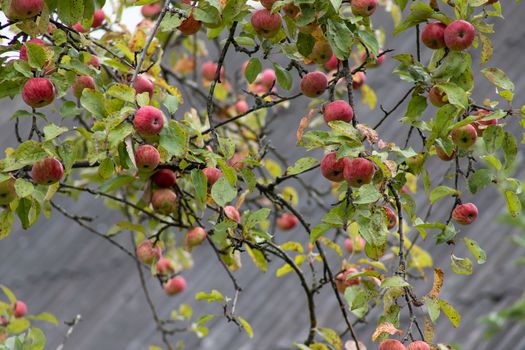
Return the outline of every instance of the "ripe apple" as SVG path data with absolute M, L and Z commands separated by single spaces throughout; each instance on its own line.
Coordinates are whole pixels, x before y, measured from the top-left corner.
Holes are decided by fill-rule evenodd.
M 188 18 L 183 21 L 179 26 L 178 28 L 181 32 L 184 35 L 188 36 L 196 33 L 201 29 L 202 23 L 194 18 L 193 14 L 190 14 Z
M 194 227 L 186 233 L 184 241 L 184 246 L 185 246 L 187 250 L 191 251 L 193 247 L 199 246 L 205 240 L 207 236 L 207 232 L 201 227 Z
M 209 188 L 211 188 L 217 181 L 220 177 L 224 176 L 223 172 L 219 169 L 214 167 L 209 167 L 204 169 L 203 170 L 203 171 L 207 179 L 208 187 Z
M 164 122 L 164 117 L 162 111 L 154 107 L 150 106 L 142 106 L 136 113 L 134 118 L 133 123 L 135 129 L 140 135 L 145 136 L 151 136 L 158 135 L 162 129 Z
M 15 318 L 20 318 L 24 317 L 27 313 L 28 309 L 26 304 L 24 302 L 17 300 L 15 303 L 14 308 L 14 312 L 13 314 Z
M 321 40 L 323 41 L 316 41 L 313 47 L 312 51 L 308 57 L 310 60 L 317 64 L 322 65 L 326 63 L 333 55 L 333 53 L 330 45 L 327 41 Z
M 32 178 L 34 182 L 40 185 L 49 185 L 58 182 L 63 177 L 64 173 L 64 169 L 62 163 L 58 159 L 54 158 L 46 158 L 33 164 L 31 174 Z
M 160 246 L 156 245 L 150 240 L 145 240 L 137 245 L 136 250 L 136 256 L 139 261 L 145 264 L 150 264 L 157 260 L 159 260 L 162 254 Z
M 152 195 L 151 202 L 154 210 L 159 213 L 165 215 L 169 215 L 173 213 L 177 207 L 177 196 L 173 190 L 165 188 L 154 190 Z
M 94 55 L 92 55 L 90 59 L 85 64 L 93 67 L 97 69 L 100 68 L 100 61 L 98 57 Z
M 486 128 L 491 125 L 496 125 L 498 124 L 498 119 L 482 120 L 486 115 L 490 114 L 490 112 L 485 110 L 479 109 L 481 110 L 477 110 L 475 114 L 480 117 L 479 118 L 478 120 L 472 123 L 472 125 L 476 130 L 478 136 L 482 136 L 483 133 Z
M 405 346 L 398 340 L 394 339 L 388 339 L 381 342 L 378 348 L 378 350 L 406 350 Z
M 429 48 L 434 50 L 446 47 L 444 36 L 446 25 L 440 22 L 433 22 L 426 25 L 423 29 L 421 35 L 421 40 L 425 46 Z
M 344 174 L 345 163 L 347 159 L 343 157 L 337 160 L 337 156 L 335 151 L 325 154 L 321 162 L 320 167 L 322 175 L 329 180 L 335 182 L 340 182 L 344 180 Z
M 297 17 L 300 13 L 301 11 L 299 7 L 292 3 L 287 3 L 283 8 L 283 10 L 287 17 L 293 18 Z
M 152 179 L 155 184 L 159 187 L 164 188 L 169 188 L 175 185 L 176 181 L 176 176 L 175 172 L 169 169 L 160 169 L 153 175 Z
M 413 342 L 408 345 L 407 350 L 429 350 L 431 349 L 429 345 L 426 342 L 418 340 Z
M 362 87 L 366 81 L 366 76 L 364 72 L 360 71 L 356 72 L 352 77 L 352 88 L 356 90 Z
M 248 112 L 250 109 L 250 108 L 247 102 L 243 99 L 239 99 L 235 104 L 235 107 L 236 113 L 240 114 L 244 114 Z
M 298 218 L 294 215 L 289 213 L 283 213 L 276 221 L 277 225 L 281 230 L 285 231 L 293 229 L 299 222 Z
M 209 81 L 213 81 L 215 78 L 216 73 L 218 68 L 218 64 L 216 62 L 208 61 L 203 64 L 201 70 L 201 76 L 204 80 Z M 222 80 L 224 76 L 224 67 L 221 67 L 220 78 L 220 80 Z
M 168 275 L 169 273 L 174 271 L 174 269 L 169 259 L 164 257 L 162 257 L 157 261 L 156 266 L 156 268 L 157 274 L 164 275 Z
M 376 11 L 378 4 L 377 0 L 353 0 L 351 1 L 351 5 L 352 13 L 355 15 L 364 17 L 368 17 L 370 16 Z
M 159 165 L 160 161 L 160 153 L 155 147 L 151 145 L 146 144 L 138 147 L 135 152 L 135 159 L 138 169 L 151 171 L 155 169 Z
M 454 144 L 460 148 L 467 149 L 474 145 L 477 139 L 477 133 L 475 127 L 470 124 L 453 129 L 451 132 L 451 137 Z
M 138 76 L 135 81 L 133 85 L 136 94 L 140 94 L 146 92 L 149 94 L 150 100 L 153 96 L 154 92 L 154 86 L 152 82 L 147 78 L 143 76 Z
M 350 254 L 355 253 L 353 252 L 358 253 L 362 251 L 364 249 L 366 242 L 361 236 L 358 236 L 356 240 L 355 239 L 356 244 L 354 246 L 354 240 L 350 238 L 348 238 L 344 240 L 344 246 L 346 251 Z
M 387 215 L 388 223 L 387 227 L 388 229 L 392 229 L 396 226 L 398 222 L 398 218 L 396 214 L 391 208 L 387 207 L 383 207 L 385 210 Z
M 226 216 L 226 217 L 239 223 L 241 222 L 241 219 L 239 211 L 234 207 L 232 206 L 226 206 L 223 208 Z
M 452 219 L 459 224 L 464 225 L 468 225 L 475 221 L 478 215 L 478 210 L 476 206 L 472 203 L 464 203 L 466 204 L 461 204 L 455 207 L 452 213 Z
M 96 89 L 96 85 L 94 80 L 93 77 L 86 75 L 80 75 L 82 76 L 78 76 L 72 86 L 72 93 L 74 97 L 79 98 L 81 97 L 84 90 L 85 89 L 89 89 L 94 90 Z
M 335 281 L 337 288 L 340 293 L 344 293 L 347 287 L 354 286 L 352 285 L 357 285 L 361 282 L 359 277 L 353 278 L 348 279 L 348 276 L 360 272 L 355 268 L 349 267 L 351 268 L 348 268 L 344 271 L 340 273 L 335 277 Z
M 19 56 L 20 59 L 28 62 L 27 47 L 24 43 L 20 49 Z M 45 47 L 47 44 L 44 40 L 37 38 L 33 38 L 29 40 L 25 43 L 30 43 Z
M 145 18 L 152 19 L 158 16 L 162 10 L 162 6 L 158 3 L 154 3 L 154 4 L 143 5 L 141 9 L 141 13 Z
M 227 162 L 229 166 L 233 167 L 234 169 L 238 171 L 243 168 L 245 167 L 245 162 L 244 162 L 246 158 L 245 156 L 241 154 L 236 152 Z
M 26 104 L 33 108 L 41 108 L 46 106 L 52 103 L 55 97 L 55 90 L 54 86 L 51 81 L 46 78 L 30 78 L 25 84 L 22 91 L 22 98 Z
M 266 10 L 271 10 L 273 6 L 273 4 L 278 0 L 260 0 L 260 2 L 264 8 L 268 9 Z
M 8 179 L 2 182 L 0 182 L 0 206 L 4 206 L 7 205 L 15 199 L 16 199 L 15 181 L 16 181 L 14 177 L 9 177 Z
M 276 74 L 274 70 L 272 69 L 265 69 L 260 73 L 255 81 L 256 84 L 260 84 L 260 85 L 264 86 L 266 91 L 274 87 L 276 80 Z
M 32 18 L 39 14 L 43 10 L 44 0 L 11 0 L 8 8 L 6 12 L 6 17 L 12 20 L 20 20 Z
M 305 75 L 302 79 L 300 85 L 301 91 L 304 95 L 308 97 L 313 98 L 317 97 L 323 94 L 327 88 L 328 84 L 327 78 L 325 74 L 321 72 L 312 72 Z
M 452 154 L 447 154 L 444 149 L 439 146 L 435 146 L 436 154 L 440 159 L 445 161 L 449 161 L 455 158 L 456 152 L 456 151 L 454 148 L 451 153 Z
M 343 175 L 345 179 L 351 187 L 359 187 L 363 185 L 371 182 L 374 176 L 375 172 L 375 167 L 373 163 L 369 160 L 364 158 L 353 158 L 345 161 Z
M 181 276 L 176 276 L 167 281 L 164 287 L 164 290 L 167 295 L 172 296 L 180 293 L 184 291 L 186 287 L 186 280 Z
M 282 24 L 282 19 L 279 13 L 272 14 L 269 10 L 265 9 L 261 9 L 254 12 L 251 18 L 251 23 L 256 33 L 263 37 L 268 39 L 274 37 L 278 33 L 281 28 Z
M 339 120 L 349 122 L 353 119 L 353 110 L 351 106 L 347 102 L 343 100 L 336 100 L 325 105 L 324 104 L 323 113 L 324 119 L 327 124 L 332 121 Z
M 469 48 L 472 44 L 474 40 L 475 36 L 475 29 L 472 24 L 464 20 L 456 20 L 448 25 L 445 29 L 444 34 L 444 38 L 446 46 L 451 50 L 456 51 L 460 51 Z
M 95 10 L 93 15 L 92 28 L 97 28 L 101 26 L 105 20 L 105 14 L 103 10 L 101 9 L 97 9 L 99 10 Z
M 325 62 L 324 67 L 326 71 L 332 71 L 337 69 L 339 62 L 339 61 L 335 55 L 333 54 L 327 62 Z
M 87 33 L 88 31 L 88 29 L 84 27 L 83 26 L 80 22 L 78 22 L 74 24 L 73 23 L 72 28 L 75 30 L 80 33 Z
M 448 102 L 448 100 L 445 92 L 440 90 L 437 86 L 433 86 L 430 90 L 428 94 L 429 99 L 432 104 L 437 107 L 445 106 Z

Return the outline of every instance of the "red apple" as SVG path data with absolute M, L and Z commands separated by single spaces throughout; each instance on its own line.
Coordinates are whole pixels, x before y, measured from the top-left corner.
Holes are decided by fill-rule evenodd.
M 271 10 L 273 6 L 273 4 L 278 0 L 260 0 L 261 3 L 263 7 L 269 10 Z
M 244 161 L 246 157 L 243 155 L 239 153 L 235 153 L 227 162 L 229 166 L 233 167 L 237 171 L 243 168 L 244 168 L 245 164 Z
M 385 59 L 385 53 L 380 56 L 379 56 L 382 52 L 378 53 L 379 58 L 374 55 L 370 53 L 368 58 L 368 62 L 367 62 L 366 67 L 370 68 L 374 68 L 377 67 L 383 63 Z M 361 61 L 367 61 L 367 57 L 366 51 L 361 54 Z
M 94 90 L 96 89 L 96 85 L 94 80 L 93 77 L 86 75 L 81 75 L 83 76 L 78 76 L 72 86 L 72 93 L 74 97 L 79 98 L 81 97 L 84 90 L 85 89 L 89 89 Z
M 236 102 L 235 107 L 236 113 L 240 114 L 244 114 L 248 112 L 250 109 L 249 105 L 248 104 L 245 99 L 241 99 Z
M 382 207 L 385 209 L 387 216 L 388 221 L 387 228 L 390 229 L 394 228 L 396 226 L 398 222 L 398 218 L 396 214 L 391 208 L 387 207 Z
M 168 258 L 162 257 L 161 257 L 156 264 L 156 270 L 158 274 L 163 275 L 168 275 L 169 273 L 174 271 L 173 267 L 170 260 Z
M 454 144 L 460 148 L 467 149 L 474 145 L 477 139 L 477 133 L 475 127 L 470 124 L 453 129 L 451 132 L 451 137 Z
M 345 239 L 344 242 L 344 246 L 346 251 L 350 254 L 356 252 L 354 253 L 358 253 L 360 252 L 364 249 L 366 242 L 361 236 L 358 236 L 355 242 L 358 244 L 354 244 L 354 239 L 349 238 Z
M 491 112 L 484 110 L 481 109 L 476 111 L 475 115 L 479 116 L 478 120 L 472 123 L 472 125 L 476 130 L 478 136 L 482 136 L 483 133 L 486 128 L 491 125 L 495 125 L 499 124 L 497 119 L 484 120 L 480 120 L 482 119 Z
M 339 120 L 349 122 L 353 119 L 353 110 L 351 106 L 347 102 L 343 100 L 336 100 L 325 105 L 324 104 L 323 113 L 324 119 L 326 123 L 333 121 Z
M 18 300 L 18 301 L 15 302 L 14 308 L 14 312 L 13 314 L 15 318 L 20 318 L 24 317 L 27 313 L 28 309 L 26 304 L 23 302 Z
M 54 86 L 51 81 L 46 78 L 30 78 L 25 84 L 22 91 L 22 98 L 26 104 L 33 108 L 39 108 L 44 107 L 52 103 L 55 97 L 55 90 Z
M 425 342 L 423 341 L 418 340 L 413 342 L 408 345 L 407 350 L 431 350 L 430 346 Z
M 164 188 L 169 188 L 175 185 L 176 181 L 176 176 L 175 172 L 169 169 L 160 169 L 154 174 L 152 179 L 155 184 L 159 187 Z
M 428 94 L 429 99 L 432 104 L 437 107 L 445 106 L 448 102 L 448 100 L 445 92 L 440 90 L 437 86 L 433 86 L 430 90 Z
M 156 260 L 159 260 L 162 254 L 160 246 L 156 245 L 150 240 L 145 240 L 137 245 L 136 250 L 136 256 L 139 261 L 143 263 L 148 265 L 152 263 Z
M 468 225 L 475 221 L 478 215 L 478 210 L 476 206 L 472 203 L 464 203 L 466 204 L 461 204 L 455 207 L 452 213 L 452 219 L 459 224 L 464 225 Z
M 300 85 L 301 91 L 304 95 L 308 97 L 313 98 L 317 97 L 323 94 L 327 88 L 328 84 L 327 78 L 325 74 L 321 72 L 312 72 L 305 75 L 302 79 Z
M 146 18 L 152 19 L 159 15 L 162 10 L 162 6 L 158 3 L 154 3 L 154 4 L 143 5 L 141 9 L 141 14 Z
M 365 184 L 371 183 L 375 173 L 375 167 L 373 163 L 367 159 L 363 158 L 355 158 L 346 160 L 343 173 L 345 180 L 348 182 L 349 186 L 355 187 L 359 187 Z
M 474 40 L 475 36 L 475 29 L 472 24 L 464 20 L 456 20 L 448 25 L 445 29 L 444 34 L 444 38 L 446 46 L 451 50 L 456 51 L 460 51 L 469 48 L 472 44 Z
M 133 85 L 136 94 L 140 94 L 146 92 L 149 94 L 150 100 L 153 96 L 154 92 L 154 86 L 152 82 L 147 78 L 143 76 L 138 76 L 135 81 Z
M 99 10 L 94 11 L 92 24 L 92 28 L 97 28 L 101 26 L 105 20 L 105 14 L 103 10 L 101 9 L 97 9 Z
M 288 17 L 293 18 L 297 17 L 300 13 L 301 12 L 299 7 L 292 3 L 287 3 L 283 8 L 284 13 L 288 16 Z
M 220 177 L 224 176 L 224 175 L 220 169 L 214 167 L 211 167 L 203 169 L 203 171 L 207 179 L 208 187 L 209 188 L 211 188 L 217 181 Z
M 241 222 L 241 217 L 239 212 L 235 207 L 231 206 L 226 206 L 223 208 L 226 216 L 226 217 L 239 223 Z
M 9 204 L 11 202 L 16 199 L 15 181 L 16 181 L 14 177 L 9 177 L 8 179 L 2 182 L 0 182 L 0 206 L 4 206 Z
M 33 164 L 31 174 L 32 178 L 34 182 L 40 185 L 49 185 L 58 182 L 63 177 L 64 173 L 64 169 L 62 163 L 58 159 L 54 158 L 45 158 L 44 160 L 38 161 Z
M 201 70 L 201 76 L 204 80 L 209 81 L 213 81 L 215 78 L 216 73 L 218 68 L 218 64 L 215 62 L 211 61 L 207 61 L 202 65 Z M 224 67 L 221 67 L 221 70 L 219 79 L 222 80 L 224 76 Z
M 283 213 L 277 220 L 277 225 L 281 230 L 285 231 L 293 229 L 299 222 L 298 218 L 294 215 L 289 213 Z
M 84 33 L 88 32 L 88 29 L 82 26 L 83 25 L 79 22 L 76 23 L 72 25 L 72 27 L 75 30 L 80 33 Z
M 336 70 L 338 66 L 339 62 L 339 61 L 335 55 L 332 55 L 330 58 L 324 65 L 325 70 L 330 71 Z
M 352 88 L 356 90 L 362 87 L 364 84 L 366 80 L 366 76 L 364 72 L 360 71 L 357 71 L 352 77 Z
M 169 215 L 175 212 L 177 205 L 177 196 L 173 190 L 165 188 L 154 190 L 152 195 L 151 202 L 154 210 L 159 213 L 165 215 Z
M 133 123 L 135 129 L 140 135 L 145 136 L 152 136 L 157 135 L 161 132 L 164 122 L 164 117 L 162 111 L 154 107 L 150 106 L 144 106 L 139 109 L 136 113 L 134 118 Z
M 256 33 L 265 38 L 271 38 L 275 36 L 279 31 L 282 25 L 282 19 L 279 13 L 272 14 L 269 10 L 265 9 L 260 9 L 253 14 L 251 18 L 251 23 Z
M 206 231 L 201 227 L 194 227 L 186 233 L 185 239 L 184 242 L 184 246 L 191 252 L 192 248 L 200 245 L 206 239 L 207 235 Z
M 154 146 L 146 144 L 139 146 L 135 152 L 135 159 L 138 169 L 151 171 L 155 169 L 159 165 L 160 161 L 160 154 L 158 150 Z
M 358 285 L 360 283 L 360 279 L 359 277 L 355 278 L 352 278 L 348 279 L 348 276 L 358 273 L 359 271 L 355 268 L 349 267 L 351 268 L 348 268 L 344 271 L 340 273 L 335 277 L 335 281 L 337 288 L 340 293 L 344 293 L 346 289 L 347 288 L 354 285 Z
M 190 35 L 197 33 L 200 29 L 202 25 L 202 23 L 194 18 L 193 14 L 190 14 L 188 18 L 183 21 L 179 26 L 178 28 L 181 32 L 182 34 L 187 36 Z
M 344 175 L 343 175 L 346 159 L 344 157 L 337 160 L 337 156 L 335 151 L 325 154 L 321 162 L 320 167 L 322 175 L 329 180 L 335 182 L 340 182 L 344 180 Z
M 85 64 L 93 67 L 97 69 L 100 68 L 100 61 L 98 57 L 94 55 L 92 55 L 90 59 Z
M 28 62 L 27 47 L 24 43 L 20 49 L 19 56 L 20 59 Z M 29 40 L 25 43 L 30 43 L 41 46 L 47 46 L 47 44 L 44 40 L 37 38 L 33 38 Z
M 20 20 L 32 18 L 39 14 L 42 10 L 44 5 L 44 0 L 11 0 L 9 3 L 8 8 L 5 16 L 11 20 Z
M 423 29 L 421 35 L 421 40 L 425 46 L 429 48 L 434 50 L 446 47 L 445 43 L 444 34 L 446 25 L 440 22 L 433 22 L 426 25 Z
M 167 295 L 172 296 L 180 293 L 184 291 L 186 287 L 186 280 L 181 276 L 176 276 L 167 281 L 164 287 L 164 290 Z
M 377 0 L 353 0 L 351 1 L 351 5 L 352 13 L 355 15 L 364 17 L 368 17 L 370 16 L 376 11 L 378 4 Z
M 398 340 L 392 339 L 388 339 L 381 342 L 378 348 L 378 350 L 406 350 L 405 346 Z
M 260 84 L 267 89 L 266 90 L 266 91 L 274 87 L 276 79 L 276 74 L 274 70 L 272 69 L 266 69 L 261 73 L 259 74 L 255 82 L 256 84 Z

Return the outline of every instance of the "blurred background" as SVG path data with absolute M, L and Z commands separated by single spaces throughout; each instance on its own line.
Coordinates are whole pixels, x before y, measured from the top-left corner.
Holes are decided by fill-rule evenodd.
M 142 350 L 161 342 L 144 296 L 134 262 L 118 249 L 57 214 L 50 220 L 43 219 L 29 231 L 17 229 L 0 242 L 0 283 L 9 286 L 21 300 L 26 301 L 32 314 L 47 311 L 56 315 L 61 322 L 57 327 L 45 326 L 49 349 L 54 349 L 61 343 L 67 328 L 62 321 L 70 321 L 79 313 L 83 319 L 73 332 L 66 348 L 81 350 Z M 445 282 L 441 296 L 461 312 L 462 322 L 456 330 L 443 315 L 438 321 L 435 338 L 436 342 L 457 344 L 459 349 L 525 349 L 524 327 L 516 320 L 525 319 L 525 306 L 510 313 L 514 320 L 502 323 L 501 315 L 492 314 L 490 328 L 480 319 L 519 301 L 525 288 L 525 274 L 521 265 L 525 251 L 519 244 L 525 225 L 522 219 L 511 219 L 505 216 L 506 208 L 500 194 L 491 189 L 486 189 L 471 199 L 478 206 L 480 214 L 475 224 L 462 229 L 461 237 L 466 235 L 477 241 L 487 252 L 488 258 L 484 265 L 476 265 L 472 276 L 455 275 L 450 268 L 450 253 L 463 257 L 469 254 L 463 244 L 454 247 L 446 245 L 436 246 L 431 235 L 421 245 L 431 252 L 434 264 L 445 271 Z M 188 349 L 291 349 L 293 341 L 304 341 L 308 326 L 305 302 L 297 277 L 292 274 L 277 279 L 274 274 L 280 263 L 271 263 L 266 274 L 261 273 L 245 255 L 242 268 L 235 274 L 243 289 L 237 305 L 237 313 L 249 321 L 254 329 L 254 338 L 250 339 L 233 324 L 219 317 L 209 323 L 210 334 L 201 340 L 192 334 L 175 335 L 172 339 L 186 342 Z M 194 300 L 195 292 L 215 289 L 232 298 L 234 289 L 208 244 L 194 250 L 195 263 L 193 269 L 184 273 L 188 283 L 188 291 L 175 297 L 165 296 L 157 281 L 148 277 L 148 286 L 161 315 L 166 318 L 182 303 L 190 303 L 196 315 L 222 312 L 216 305 Z M 494 46 L 494 56 L 487 65 L 501 68 L 516 85 L 515 108 L 525 104 L 525 97 L 519 94 L 525 89 L 524 62 L 521 55 L 525 53 L 525 7 L 512 1 L 502 0 L 505 20 L 495 20 L 495 34 L 491 36 Z M 308 103 L 306 99 L 293 101 L 290 108 L 274 114 L 272 144 L 291 164 L 305 154 L 304 150 L 295 146 L 295 131 Z M 397 64 L 388 56 L 382 66 L 367 71 L 367 82 L 377 94 L 379 104 L 388 109 L 397 103 L 410 87 L 391 73 Z M 96 228 L 103 233 L 121 219 L 105 209 L 100 198 L 81 196 L 77 202 L 66 200 L 61 203 L 73 214 L 96 216 Z M 0 102 L 0 149 L 16 146 L 11 116 L 16 110 L 26 108 L 18 99 L 11 101 L 5 99 Z M 331 291 L 326 288 L 316 298 L 320 326 L 343 329 L 344 325 Z M 403 105 L 378 130 L 381 140 L 404 144 L 408 128 L 398 122 L 406 109 Z M 396 49 L 389 56 L 403 52 L 415 53 L 415 30 L 409 30 L 396 37 L 387 37 L 384 49 Z M 370 340 L 378 316 L 374 311 L 367 318 L 368 323 L 357 323 L 356 331 L 369 350 L 375 348 Z M 480 75 L 476 75 L 474 97 L 479 103 L 486 97 L 497 99 L 494 87 Z M 311 223 L 318 223 L 322 213 L 311 198 L 302 198 L 299 209 Z M 383 115 L 379 109 L 372 111 L 358 102 L 356 110 L 360 123 L 374 125 Z M 428 163 L 433 185 L 447 176 L 448 164 L 434 157 Z M 446 221 L 453 201 L 441 200 L 433 209 L 430 220 Z M 246 56 L 231 52 L 226 62 L 226 74 L 231 80 Z M 374 25 L 383 27 L 387 33 L 392 31 L 392 17 L 381 8 L 374 17 Z M 304 177 L 307 183 L 323 191 L 329 187 L 327 181 L 315 170 Z M 277 241 L 292 240 L 303 241 L 306 235 L 298 228 L 293 231 L 278 234 Z M 427 269 L 427 279 L 417 282 L 416 295 L 425 294 L 432 285 L 432 271 Z M 130 9 L 124 18 L 132 27 L 141 20 L 139 7 Z M 521 141 L 519 117 L 514 116 L 505 120 Z M 486 339 L 486 332 L 496 325 L 504 326 L 501 331 Z M 520 157 L 516 177 L 524 178 L 525 168 Z M 472 50 L 475 67 L 479 67 L 479 50 Z M 421 147 L 419 139 L 414 137 L 411 146 L 418 151 Z M 219 57 L 215 47 L 210 47 L 210 60 Z M 424 63 L 430 58 L 430 51 L 422 47 Z M 426 195 L 419 190 L 417 203 L 423 203 Z M 129 237 L 124 235 L 119 241 L 130 247 Z

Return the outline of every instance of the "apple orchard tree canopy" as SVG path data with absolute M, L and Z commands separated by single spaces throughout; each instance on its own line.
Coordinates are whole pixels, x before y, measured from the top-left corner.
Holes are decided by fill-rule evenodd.
M 6 238 L 17 224 L 25 229 L 39 224 L 38 218 L 64 217 L 112 245 L 135 265 L 160 344 L 149 349 L 179 349 L 179 334 L 187 332 L 202 338 L 214 332 L 211 320 L 223 319 L 246 332 L 246 342 L 257 331 L 244 316 L 238 300 L 254 297 L 246 294 L 236 272 L 250 259 L 262 275 L 278 262 L 274 283 L 293 274 L 301 290 L 302 317 L 308 321 L 303 337 L 289 344 L 289 348 L 308 349 L 448 349 L 434 330 L 437 323 L 450 321 L 455 328 L 461 323 L 461 311 L 440 295 L 446 279 L 441 268 L 432 264 L 432 252 L 446 245 L 454 273 L 472 276 L 475 264 L 484 264 L 488 255 L 474 239 L 460 232 L 465 225 L 476 225 L 479 212 L 476 195 L 492 186 L 506 202 L 509 216 L 521 215 L 521 182 L 514 176 L 519 145 L 509 122 L 520 118 L 524 109 L 513 104 L 515 87 L 503 71 L 491 63 L 493 22 L 503 20 L 501 3 L 488 0 L 458 0 L 454 2 L 387 0 L 295 0 L 113 1 L 109 12 L 103 0 L 4 0 L 1 7 L 7 19 L 0 24 L 3 37 L 0 77 L 2 98 L 21 98 L 25 107 L 15 112 L 9 124 L 18 142 L 5 150 L 0 163 L 0 238 Z M 36 314 L 6 286 L 2 286 L 5 297 L 0 306 L 0 349 L 43 349 L 46 341 L 40 322 L 58 323 L 51 313 Z M 194 297 L 197 303 L 209 302 L 216 312 L 203 314 L 176 300 L 190 291 L 195 251 L 206 248 L 232 286 L 229 290 L 199 290 Z M 367 71 L 382 65 L 385 59 L 395 62 L 395 70 L 388 76 L 407 91 L 396 104 L 376 109 L 377 97 L 367 81 Z M 272 131 L 290 106 L 307 101 L 309 113 L 287 125 L 302 156 L 290 164 L 272 141 Z M 120 219 L 107 231 L 101 232 L 90 212 L 75 213 L 66 203 L 82 194 L 103 205 Z M 338 306 L 339 327 L 328 327 L 318 318 L 320 293 Z M 169 319 L 163 318 L 147 284 L 150 280 L 177 304 Z M 390 47 L 385 38 L 407 31 L 414 32 L 415 54 Z M 474 76 L 483 75 L 495 88 L 492 95 L 476 101 Z M 395 127 L 409 135 L 399 145 L 381 138 L 380 127 Z M 450 176 L 432 182 L 427 164 L 437 159 L 450 169 Z M 125 9 L 140 6 L 143 19 L 135 28 L 126 28 Z M 395 30 L 388 34 L 373 20 L 379 11 L 389 11 Z M 303 213 L 298 204 L 308 197 L 323 214 L 318 221 Z M 355 324 L 363 319 L 375 326 L 371 337 L 356 332 Z M 320 190 L 302 179 L 314 173 L 325 180 L 326 189 Z M 382 115 L 376 125 L 369 125 L 363 112 L 367 107 Z M 435 219 L 429 214 L 435 207 L 445 207 L 448 215 Z M 453 249 L 462 244 L 470 255 L 456 256 Z M 472 59 L 471 53 L 480 54 L 480 63 Z M 80 320 L 69 323 L 72 333 Z M 226 55 L 234 54 L 237 61 L 231 63 Z M 214 45 L 219 55 L 208 55 Z M 414 283 L 425 283 L 423 293 Z

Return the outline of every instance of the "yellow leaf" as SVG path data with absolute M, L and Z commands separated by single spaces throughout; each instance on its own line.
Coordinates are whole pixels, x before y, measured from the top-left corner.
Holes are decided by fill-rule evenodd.
M 238 319 L 244 329 L 250 338 L 254 337 L 253 336 L 253 330 L 251 326 L 246 320 L 241 317 L 238 317 Z
M 439 268 L 435 268 L 434 271 L 434 281 L 432 289 L 429 293 L 428 295 L 431 299 L 435 299 L 439 296 L 441 288 L 442 288 L 443 284 L 443 279 L 444 275 L 443 271 Z
M 379 336 L 384 333 L 387 333 L 391 335 L 397 334 L 402 335 L 403 331 L 399 329 L 398 329 L 391 323 L 386 322 L 379 325 L 374 332 L 372 336 L 372 341 L 376 341 Z

